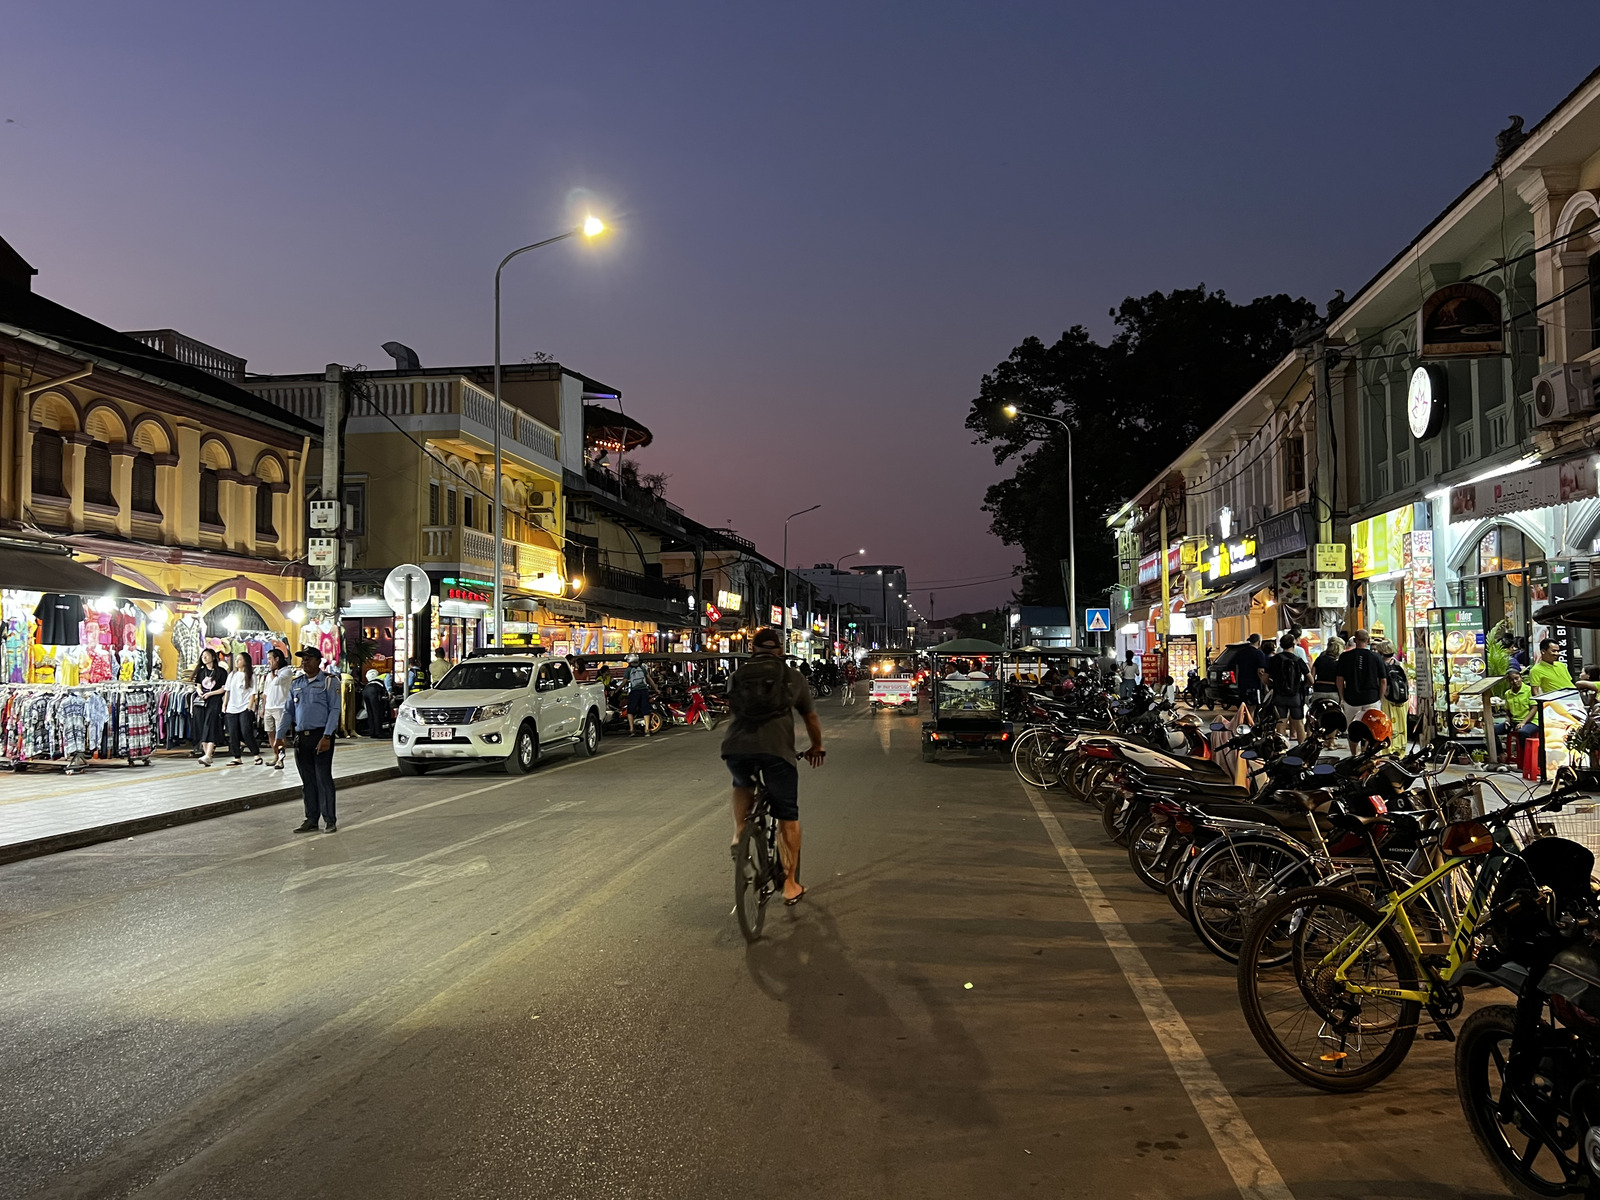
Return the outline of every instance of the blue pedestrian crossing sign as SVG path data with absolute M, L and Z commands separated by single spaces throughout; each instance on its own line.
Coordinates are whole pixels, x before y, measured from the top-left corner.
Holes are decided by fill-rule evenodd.
M 1086 613 L 1086 632 L 1110 632 L 1110 608 L 1087 608 Z

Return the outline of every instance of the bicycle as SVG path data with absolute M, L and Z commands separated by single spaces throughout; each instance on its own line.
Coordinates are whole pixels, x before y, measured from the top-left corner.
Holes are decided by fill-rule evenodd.
M 1382 817 L 1342 814 L 1334 824 L 1364 839 L 1385 901 L 1376 907 L 1348 892 L 1323 885 L 1296 889 L 1267 905 L 1244 939 L 1239 956 L 1238 990 L 1246 1021 L 1258 1044 L 1282 1070 L 1303 1083 L 1332 1092 L 1353 1092 L 1375 1085 L 1397 1069 L 1413 1044 L 1424 1008 L 1437 1029 L 1428 1038 L 1454 1041 L 1449 1022 L 1461 1013 L 1464 998 L 1455 978 L 1471 957 L 1475 930 L 1508 866 L 1519 859 L 1509 822 L 1536 809 L 1556 810 L 1580 788 L 1573 785 L 1447 827 L 1440 845 L 1444 861 L 1411 884 L 1398 890 L 1369 828 Z M 1423 944 L 1406 909 L 1458 870 L 1480 860 L 1481 866 L 1454 928 L 1438 930 L 1450 940 Z M 1262 964 L 1287 961 L 1287 970 L 1263 970 Z

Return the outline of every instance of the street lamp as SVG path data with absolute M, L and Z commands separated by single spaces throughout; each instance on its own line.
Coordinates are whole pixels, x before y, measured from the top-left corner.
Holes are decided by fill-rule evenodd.
M 1069 641 L 1072 646 L 1077 647 L 1076 626 L 1075 515 L 1073 473 L 1073 446 L 1072 427 L 1065 421 L 1053 416 L 1022 410 L 1010 403 L 1001 408 L 1005 416 L 1010 419 L 1021 417 L 1050 422 L 1063 428 L 1067 435 L 1067 473 L 1069 540 L 1069 576 L 1068 593 Z
M 835 596 L 834 604 L 833 625 L 830 637 L 830 643 L 837 643 L 839 631 L 837 618 L 838 614 L 838 600 Z M 842 561 L 846 558 L 865 554 L 865 549 L 861 548 L 854 552 L 849 552 L 840 556 L 836 560 L 834 570 L 839 573 Z M 830 657 L 832 652 L 832 644 L 830 644 Z
M 783 552 L 783 594 L 782 629 L 784 633 L 784 652 L 788 653 L 788 632 L 790 628 L 789 589 L 789 576 L 787 547 L 789 522 L 797 517 L 819 509 L 823 505 L 819 503 L 808 508 L 789 515 L 784 521 Z
M 491 508 L 494 525 L 494 564 L 493 587 L 494 619 L 494 645 L 499 646 L 503 643 L 503 600 L 502 589 L 503 539 L 502 434 L 503 418 L 501 406 L 501 272 L 511 260 L 525 253 L 578 236 L 592 239 L 606 230 L 603 220 L 591 215 L 578 227 L 558 235 L 513 251 L 502 260 L 496 270 L 494 285 L 494 362 L 493 366 L 494 480 Z

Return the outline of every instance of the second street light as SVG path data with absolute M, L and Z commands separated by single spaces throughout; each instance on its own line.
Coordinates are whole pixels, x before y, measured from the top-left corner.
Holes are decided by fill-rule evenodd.
M 497 648 L 503 644 L 503 544 L 504 518 L 502 507 L 505 492 L 502 481 L 502 428 L 505 422 L 501 407 L 501 275 L 505 266 L 513 259 L 525 253 L 579 236 L 592 239 L 605 231 L 606 225 L 598 217 L 588 216 L 580 226 L 550 238 L 516 249 L 503 258 L 495 272 L 494 291 L 493 435 L 494 461 L 494 480 L 491 504 L 494 538 L 493 602 L 494 606 L 493 643 Z
M 830 658 L 833 653 L 839 640 L 839 635 L 841 631 L 838 626 L 838 602 L 836 597 L 834 605 L 833 624 L 830 636 Z M 854 552 L 849 552 L 838 557 L 835 562 L 834 572 L 839 572 L 840 566 L 845 558 L 864 555 L 865 549 L 861 548 Z
M 1072 427 L 1065 421 L 1056 417 L 1020 409 L 1012 404 L 1006 404 L 1001 411 L 1010 419 L 1022 417 L 1054 423 L 1064 429 L 1067 435 L 1067 479 L 1068 501 L 1069 570 L 1068 593 L 1069 642 L 1074 648 L 1078 647 L 1076 619 L 1075 524 L 1074 517 L 1073 446 Z
M 823 505 L 819 503 L 808 508 L 789 515 L 784 522 L 783 547 L 783 604 L 781 628 L 784 634 L 784 653 L 789 653 L 790 608 L 789 603 L 789 573 L 787 547 L 789 522 L 796 517 L 818 510 Z

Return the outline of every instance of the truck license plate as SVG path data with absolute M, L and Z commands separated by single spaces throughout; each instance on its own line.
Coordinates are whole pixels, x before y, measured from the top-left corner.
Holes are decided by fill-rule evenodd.
M 430 740 L 437 741 L 452 741 L 455 735 L 453 727 L 445 727 L 435 726 L 429 728 L 429 734 Z

